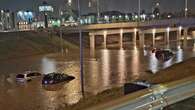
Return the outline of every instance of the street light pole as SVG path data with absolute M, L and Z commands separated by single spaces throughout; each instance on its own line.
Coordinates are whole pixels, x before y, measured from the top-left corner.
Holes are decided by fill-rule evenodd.
M 97 21 L 99 24 L 100 16 L 100 1 L 98 0 L 96 0 L 96 2 L 97 8 L 96 6 L 97 10 Z
M 187 18 L 188 14 L 188 0 L 185 0 L 185 18 Z
M 81 20 L 81 13 L 80 0 L 78 0 L 78 13 L 79 19 L 78 17 L 79 24 L 78 22 L 79 26 L 78 24 L 79 28 L 79 34 L 80 48 L 80 77 L 81 79 L 80 78 L 81 82 L 81 91 L 83 98 L 84 96 L 84 80 L 83 65 L 83 49 L 82 36 L 82 32 L 80 20 Z
M 138 0 L 138 23 L 140 21 L 141 9 L 141 2 L 142 1 Z
M 62 32 L 62 28 L 60 26 L 60 39 L 61 51 L 62 55 L 64 53 L 63 44 Z

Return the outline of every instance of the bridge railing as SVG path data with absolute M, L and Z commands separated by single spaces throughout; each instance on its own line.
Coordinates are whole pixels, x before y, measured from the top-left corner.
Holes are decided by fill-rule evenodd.
M 83 31 L 94 30 L 112 29 L 125 28 L 158 28 L 167 27 L 165 28 L 170 27 L 194 27 L 195 25 L 195 18 L 191 18 L 190 17 L 186 18 L 178 18 L 172 19 L 160 20 L 156 20 L 141 22 L 137 23 L 139 22 L 129 22 L 113 23 L 100 24 L 96 24 L 82 25 L 81 27 Z M 63 28 L 69 31 L 78 31 L 78 27 L 65 27 Z
M 89 110 L 93 109 L 94 110 L 152 110 L 161 109 L 169 105 L 174 104 L 178 102 L 189 98 L 195 96 L 195 77 L 189 77 L 189 78 L 164 84 L 161 84 L 153 86 L 150 88 L 136 92 L 120 98 L 116 100 L 110 102 L 95 106 L 95 107 L 89 109 Z
M 113 20 L 111 19 L 113 18 L 109 18 L 109 21 L 105 19 L 104 18 L 103 16 L 98 23 L 97 20 L 90 20 L 95 22 L 85 23 L 81 23 L 84 25 L 99 24 L 104 24 L 117 23 L 132 22 L 139 22 L 137 21 L 142 22 L 147 22 L 160 20 L 164 20 L 177 19 L 183 19 L 187 17 L 184 16 L 174 16 L 170 18 L 167 17 L 153 18 L 139 19 L 141 20 L 135 19 L 131 19 L 133 18 L 126 20 L 128 19 L 124 19 L 125 17 L 122 17 L 123 19 Z M 195 18 L 195 16 L 194 15 L 190 15 L 186 18 Z M 84 19 L 83 20 L 84 21 L 88 21 L 86 20 L 85 19 L 89 19 L 91 18 L 86 18 Z

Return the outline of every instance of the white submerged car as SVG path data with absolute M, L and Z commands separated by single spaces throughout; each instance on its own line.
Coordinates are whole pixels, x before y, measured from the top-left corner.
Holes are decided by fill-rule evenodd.
M 41 73 L 33 71 L 27 71 L 22 74 L 17 74 L 16 77 L 16 81 L 18 82 L 22 82 L 23 83 L 31 81 L 32 79 L 37 77 L 41 76 Z

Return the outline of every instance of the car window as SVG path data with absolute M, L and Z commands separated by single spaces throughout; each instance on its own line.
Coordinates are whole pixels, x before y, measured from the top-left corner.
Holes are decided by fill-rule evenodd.
M 45 74 L 44 79 L 52 79 L 53 77 L 53 75 L 46 75 Z
M 57 74 L 57 79 L 60 80 L 62 79 L 60 73 L 58 76 Z
M 24 75 L 23 74 L 19 74 L 15 77 L 20 78 L 24 78 Z
M 60 79 L 62 80 L 63 79 L 63 75 L 60 75 Z
M 35 75 L 33 73 L 29 73 L 28 75 L 27 73 L 27 77 L 30 77 Z

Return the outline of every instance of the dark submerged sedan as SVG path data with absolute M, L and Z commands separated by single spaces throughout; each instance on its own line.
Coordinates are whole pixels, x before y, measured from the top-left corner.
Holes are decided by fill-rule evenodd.
M 171 59 L 172 57 L 173 59 L 174 53 L 170 50 L 156 50 L 155 55 L 155 57 L 159 60 L 163 61 L 167 61 Z
M 50 73 L 46 75 L 45 74 L 42 80 L 42 84 L 45 85 L 55 84 L 67 81 L 70 81 L 76 78 L 73 76 L 68 75 L 63 73 Z

